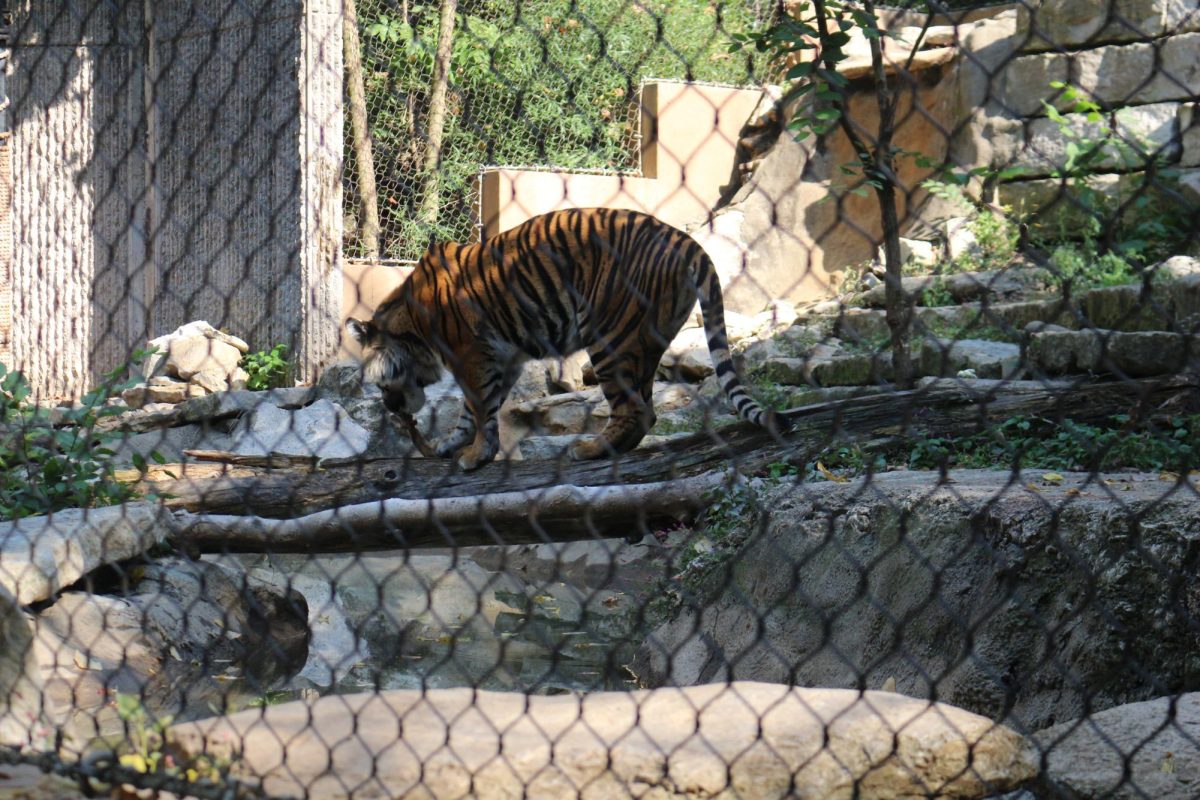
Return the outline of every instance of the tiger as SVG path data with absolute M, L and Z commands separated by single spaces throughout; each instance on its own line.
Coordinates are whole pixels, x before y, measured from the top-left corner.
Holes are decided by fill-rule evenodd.
M 721 287 L 713 262 L 696 239 L 648 214 L 630 210 L 595 208 L 560 210 L 535 217 L 481 243 L 436 243 L 427 250 L 408 279 L 382 301 L 369 321 L 351 318 L 345 323 L 349 334 L 361 347 L 362 380 L 378 385 L 386 409 L 409 420 L 425 403 L 425 388 L 439 379 L 444 365 L 462 389 L 465 402 L 455 429 L 435 450 L 441 458 L 456 454 L 459 467 L 468 472 L 494 459 L 499 450 L 498 413 L 526 360 L 564 356 L 585 349 L 611 413 L 601 434 L 579 439 L 568 450 L 572 460 L 588 460 L 627 452 L 639 444 L 656 422 L 652 401 L 653 380 L 663 356 L 699 298 L 709 350 L 719 383 L 739 417 L 775 432 L 786 428 L 784 421 L 752 400 L 736 371 L 728 345 Z

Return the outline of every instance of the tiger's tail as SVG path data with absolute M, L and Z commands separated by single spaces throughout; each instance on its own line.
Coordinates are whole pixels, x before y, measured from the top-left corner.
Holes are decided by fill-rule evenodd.
M 699 252 L 693 260 L 692 280 L 700 302 L 707 342 L 718 381 L 736 412 L 740 417 L 758 426 L 777 432 L 787 431 L 791 427 L 787 419 L 774 412 L 763 408 L 752 398 L 739 377 L 730 352 L 724 314 L 723 296 L 718 275 L 711 259 L 699 244 L 694 244 Z

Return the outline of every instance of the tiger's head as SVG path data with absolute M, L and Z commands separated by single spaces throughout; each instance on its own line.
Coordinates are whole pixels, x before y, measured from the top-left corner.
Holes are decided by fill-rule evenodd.
M 391 334 L 372 322 L 350 318 L 346 324 L 347 331 L 362 348 L 362 368 L 364 380 L 375 384 L 382 390 L 384 406 L 394 413 L 414 414 L 422 408 L 425 402 L 424 387 L 436 382 L 441 375 L 441 368 L 437 358 L 421 338 L 411 333 Z

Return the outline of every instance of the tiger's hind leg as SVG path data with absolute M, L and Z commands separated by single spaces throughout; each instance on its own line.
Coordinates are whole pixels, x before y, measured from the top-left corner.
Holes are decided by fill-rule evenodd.
M 604 365 L 596 368 L 597 377 L 610 408 L 610 418 L 601 434 L 576 443 L 571 449 L 571 457 L 576 460 L 587 460 L 627 452 L 635 448 L 657 421 L 652 402 L 654 374 L 662 354 L 644 353 L 639 356 L 605 360 L 597 353 L 592 353 L 593 363 Z

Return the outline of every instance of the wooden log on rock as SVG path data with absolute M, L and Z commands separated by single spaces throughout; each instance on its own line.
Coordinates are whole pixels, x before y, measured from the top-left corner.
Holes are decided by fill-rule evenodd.
M 202 481 L 157 482 L 154 490 L 170 495 L 168 506 L 195 512 L 285 518 L 308 515 L 321 510 L 391 499 L 429 500 L 486 495 L 507 491 L 529 491 L 563 485 L 590 487 L 666 482 L 729 469 L 750 476 L 777 462 L 806 464 L 827 448 L 851 442 L 875 452 L 920 436 L 967 436 L 987 426 L 1022 414 L 1095 423 L 1123 413 L 1137 419 L 1195 409 L 1198 395 L 1194 376 L 1131 381 L 1069 382 L 929 380 L 912 390 L 827 402 L 785 412 L 795 428 L 782 438 L 744 422 L 692 435 L 652 448 L 641 449 L 612 460 L 572 462 L 565 456 L 557 461 L 497 461 L 471 473 L 461 473 L 452 460 L 415 458 L 325 462 L 301 469 L 269 470 Z
M 710 473 L 682 480 L 624 486 L 585 487 L 564 485 L 532 490 L 430 500 L 391 499 L 320 511 L 300 518 L 278 519 L 249 516 L 197 514 L 179 510 L 173 517 L 171 539 L 175 545 L 191 552 L 336 552 L 369 550 L 551 542 L 641 536 L 657 527 L 687 519 L 708 504 L 711 493 L 725 485 L 730 479 L 723 473 Z

